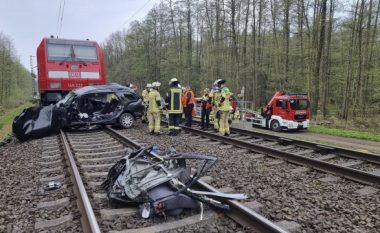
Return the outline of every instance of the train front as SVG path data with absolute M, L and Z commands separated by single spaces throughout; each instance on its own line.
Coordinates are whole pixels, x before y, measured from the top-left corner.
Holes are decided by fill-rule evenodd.
M 38 84 L 41 101 L 44 105 L 57 102 L 61 99 L 71 90 L 90 85 L 102 85 L 106 83 L 105 70 L 104 65 L 103 54 L 101 49 L 97 42 L 86 40 L 73 40 L 53 38 L 44 38 L 40 44 L 37 50 L 38 76 Z

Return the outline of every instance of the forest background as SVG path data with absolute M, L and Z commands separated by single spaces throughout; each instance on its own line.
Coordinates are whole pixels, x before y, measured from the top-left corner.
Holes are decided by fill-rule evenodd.
M 11 37 L 8 36 L 0 32 L 0 117 L 9 110 L 24 103 L 32 98 L 35 86 L 30 71 L 25 68 L 20 62 L 17 52 L 12 41 Z M 1 121 L 0 124 L 1 127 Z
M 380 2 L 375 0 L 205 0 L 164 0 L 151 10 L 143 21 L 134 21 L 128 30 L 115 31 L 103 44 L 108 79 L 116 82 L 137 84 L 141 91 L 145 84 L 157 80 L 162 82 L 165 90 L 171 78 L 177 78 L 184 84 L 189 84 L 196 90 L 198 97 L 204 87 L 210 87 L 215 79 L 227 79 L 227 86 L 236 94 L 241 93 L 241 89 L 245 86 L 245 99 L 249 108 L 257 109 L 265 105 L 276 90 L 308 93 L 311 103 L 313 118 L 322 121 L 346 124 L 350 122 L 358 128 L 380 128 L 380 83 L 379 12 Z
M 199 96 L 203 88 L 211 86 L 215 79 L 227 79 L 227 85 L 237 96 L 245 88 L 244 99 L 248 108 L 257 109 L 265 105 L 276 90 L 307 93 L 310 99 L 313 119 L 322 122 L 374 131 L 380 130 L 380 65 L 379 0 L 178 0 L 163 0 L 151 10 L 143 21 L 133 21 L 128 30 L 122 30 L 112 33 L 102 44 L 105 56 L 107 77 L 109 82 L 132 83 L 138 86 L 140 90 L 148 83 L 155 81 L 161 81 L 163 85 L 162 94 L 167 90 L 168 82 L 171 78 L 178 78 L 182 84 L 190 84 Z M 10 37 L 0 33 L 0 115 L 10 106 L 16 106 L 24 102 L 32 96 L 32 79 L 28 70 L 21 65 Z

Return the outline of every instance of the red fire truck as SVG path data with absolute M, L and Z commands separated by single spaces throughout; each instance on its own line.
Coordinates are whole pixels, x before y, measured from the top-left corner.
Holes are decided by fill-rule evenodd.
M 84 40 L 60 39 L 51 37 L 49 38 L 43 38 L 37 49 L 38 82 L 38 86 L 41 100 L 41 104 L 48 104 L 56 102 L 63 98 L 70 90 L 89 85 L 102 85 L 106 83 L 103 53 L 98 43 L 94 41 Z
M 282 91 L 277 91 L 269 102 L 265 108 L 263 108 L 261 113 L 255 112 L 253 114 L 253 118 L 251 118 L 253 126 L 258 126 L 272 129 L 273 131 L 290 130 L 301 129 L 305 129 L 309 126 L 310 118 L 310 104 L 308 98 L 306 94 L 294 93 L 286 93 Z

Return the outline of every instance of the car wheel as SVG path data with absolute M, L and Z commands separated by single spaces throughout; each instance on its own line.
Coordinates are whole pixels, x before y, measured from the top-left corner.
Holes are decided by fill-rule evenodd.
M 128 129 L 126 128 L 131 128 L 134 124 L 135 120 L 132 114 L 128 113 L 123 113 L 119 118 L 119 123 L 122 127 Z
M 271 129 L 276 132 L 277 132 L 281 131 L 281 127 L 279 122 L 277 120 L 273 120 L 271 124 Z

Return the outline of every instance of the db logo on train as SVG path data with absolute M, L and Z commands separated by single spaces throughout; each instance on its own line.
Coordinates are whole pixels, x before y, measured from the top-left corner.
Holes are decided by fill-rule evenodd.
M 69 78 L 80 78 L 80 72 L 69 72 Z

